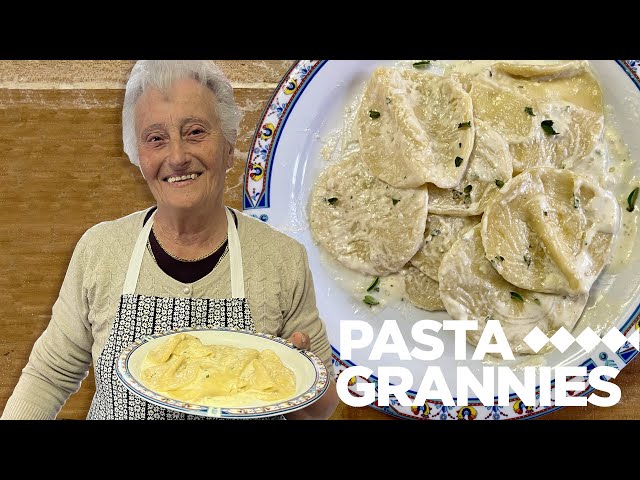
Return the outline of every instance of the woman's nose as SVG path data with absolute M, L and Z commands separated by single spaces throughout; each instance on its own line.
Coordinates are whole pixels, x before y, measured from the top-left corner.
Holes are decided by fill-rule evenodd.
M 168 161 L 171 166 L 175 168 L 181 167 L 189 163 L 189 159 L 186 150 L 185 146 L 182 141 L 178 140 L 179 141 L 171 142 L 170 147 Z

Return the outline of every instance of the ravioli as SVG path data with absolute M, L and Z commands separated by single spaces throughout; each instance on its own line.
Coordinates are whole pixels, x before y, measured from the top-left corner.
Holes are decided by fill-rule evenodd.
M 148 353 L 141 369 L 140 378 L 147 387 L 167 397 L 196 404 L 217 406 L 222 405 L 232 407 L 250 400 L 276 401 L 290 397 L 295 393 L 296 381 L 294 373 L 284 365 L 276 353 L 268 349 L 262 351 L 225 345 L 203 345 L 197 337 L 189 334 L 179 334 L 170 338 Z
M 586 169 L 581 164 L 594 156 L 594 150 L 601 145 L 604 131 L 604 115 L 567 103 L 552 102 L 545 104 L 540 104 L 539 108 L 535 113 L 537 124 L 532 136 L 523 142 L 512 144 L 510 149 L 513 156 L 513 170 L 518 173 L 529 168 L 546 166 L 581 171 Z M 600 177 L 604 176 L 608 167 L 605 161 L 601 161 L 596 170 Z M 604 155 L 599 155 L 599 159 L 605 160 Z M 543 122 L 547 122 L 548 126 L 544 129 Z M 593 164 L 587 170 L 592 172 Z
M 514 77 L 522 77 L 530 80 L 543 81 L 556 80 L 561 78 L 574 77 L 583 73 L 589 68 L 586 61 L 566 61 L 552 64 L 532 64 L 514 63 L 498 62 L 493 65 L 494 69 Z
M 521 288 L 543 292 L 573 295 L 587 293 L 607 262 L 620 221 L 619 207 L 615 198 L 611 193 L 569 171 L 549 168 L 537 168 L 527 170 L 514 178 L 502 189 L 494 201 L 486 209 L 482 223 L 482 238 L 487 259 L 493 262 L 499 274 L 511 283 Z
M 422 244 L 428 209 L 428 191 L 426 186 L 414 189 L 395 188 L 373 176 L 360 158 L 360 154 L 356 152 L 349 155 L 340 162 L 329 167 L 323 172 L 315 185 L 311 195 L 309 213 L 309 221 L 314 240 L 328 250 L 332 257 L 350 269 L 375 276 L 383 276 L 400 270 L 413 256 Z
M 405 286 L 405 291 L 410 302 L 417 307 L 429 311 L 435 311 L 444 310 L 444 306 L 440 298 L 438 283 L 413 266 L 408 266 L 406 274 L 404 278 Z
M 455 80 L 413 70 L 385 68 L 379 67 L 373 73 L 365 89 L 362 100 L 356 115 L 356 125 L 363 160 L 375 176 L 395 187 L 406 188 L 417 187 L 430 182 L 442 188 L 452 188 L 458 185 L 465 171 L 473 145 L 474 135 L 473 108 L 471 98 Z
M 584 309 L 589 294 L 571 296 L 534 292 L 519 288 L 509 283 L 495 270 L 490 261 L 485 258 L 480 225 L 477 225 L 458 240 L 445 256 L 442 261 L 438 276 L 440 297 L 449 315 L 455 320 L 478 320 L 478 330 L 468 331 L 467 340 L 476 346 L 488 319 L 499 320 L 514 353 L 526 354 L 535 352 L 522 340 L 534 327 L 538 327 L 542 332 L 550 336 L 562 326 L 571 331 Z
M 537 100 L 566 102 L 599 114 L 603 114 L 603 102 L 601 86 L 588 65 L 587 61 L 569 61 L 555 64 L 537 65 L 501 63 L 496 63 L 492 68 L 495 73 L 494 77 L 497 81 L 518 89 Z
M 481 120 L 476 120 L 475 141 L 467 169 L 460 183 L 456 188 L 447 190 L 429 185 L 429 213 L 452 215 L 469 216 L 482 214 L 487 203 L 491 201 L 501 186 L 511 178 L 513 173 L 512 158 L 507 142 L 494 130 Z
M 537 105 L 532 98 L 510 87 L 499 84 L 489 78 L 475 77 L 471 83 L 470 94 L 472 98 L 475 118 L 486 122 L 490 128 L 497 131 L 508 143 L 525 141 L 533 135 L 534 125 L 534 118 L 525 112 L 527 108 L 537 109 Z
M 433 280 L 437 281 L 438 275 L 438 271 L 442 258 L 451 247 L 467 230 L 480 223 L 481 217 L 459 217 L 435 215 L 429 214 L 427 218 L 423 244 L 416 254 L 411 259 L 411 264 Z

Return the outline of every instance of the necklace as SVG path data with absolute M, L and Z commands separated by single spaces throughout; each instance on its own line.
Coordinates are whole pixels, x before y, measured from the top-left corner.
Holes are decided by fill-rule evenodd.
M 219 250 L 227 240 L 227 236 L 226 234 L 221 243 L 211 252 L 197 258 L 193 259 L 185 259 L 177 256 L 169 252 L 162 244 L 159 238 L 155 233 L 155 231 L 152 226 L 153 234 L 158 244 L 165 253 L 176 260 L 183 262 L 187 262 L 191 263 L 200 261 L 205 259 L 211 256 Z

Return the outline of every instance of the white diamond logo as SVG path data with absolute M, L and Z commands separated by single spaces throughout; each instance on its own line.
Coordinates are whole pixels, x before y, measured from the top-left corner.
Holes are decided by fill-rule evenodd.
M 616 328 L 612 328 L 602 339 L 602 341 L 612 352 L 616 352 L 619 348 L 627 342 L 627 338 L 618 330 Z
M 523 339 L 526 344 L 536 353 L 549 341 L 548 337 L 537 327 L 533 327 L 535 328 L 528 334 Z
M 600 343 L 601 339 L 590 327 L 586 327 L 580 334 L 576 339 L 576 342 L 588 353 Z
M 550 341 L 559 351 L 563 353 L 575 342 L 575 338 L 563 327 L 562 327 L 551 337 Z

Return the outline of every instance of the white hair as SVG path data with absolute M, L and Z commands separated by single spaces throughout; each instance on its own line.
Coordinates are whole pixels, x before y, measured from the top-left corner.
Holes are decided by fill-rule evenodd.
M 219 119 L 224 137 L 231 145 L 235 145 L 242 113 L 235 102 L 232 85 L 217 65 L 211 61 L 195 60 L 175 60 L 171 61 L 149 60 L 139 60 L 133 67 L 126 85 L 125 95 L 122 116 L 123 142 L 124 150 L 133 164 L 139 166 L 138 145 L 135 129 L 135 120 L 134 113 L 136 103 L 148 87 L 153 87 L 166 91 L 174 81 L 186 78 L 192 78 L 199 81 L 213 92 L 217 101 L 214 108 Z

